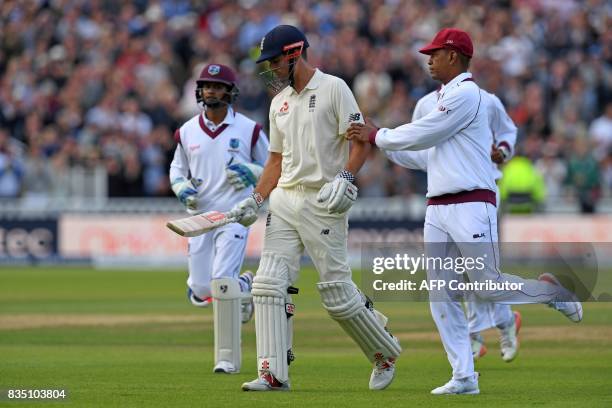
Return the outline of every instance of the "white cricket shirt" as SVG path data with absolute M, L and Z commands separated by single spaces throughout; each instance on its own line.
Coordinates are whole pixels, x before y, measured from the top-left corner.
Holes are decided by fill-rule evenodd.
M 375 142 L 380 148 L 388 150 L 425 150 L 431 148 L 427 156 L 428 188 L 427 197 L 435 197 L 460 192 L 484 189 L 496 192 L 495 178 L 489 152 L 494 138 L 489 128 L 487 107 L 480 89 L 471 79 L 471 74 L 466 72 L 459 75 L 441 88 L 437 103 L 437 107 L 418 120 L 392 129 L 383 128 L 376 133 Z
M 271 103 L 269 116 L 270 122 L 270 152 L 282 153 L 282 169 L 278 187 L 292 187 L 298 185 L 315 188 L 319 188 L 324 184 L 332 180 L 346 165 L 349 155 L 349 143 L 344 136 L 351 122 L 363 123 L 363 118 L 354 97 L 346 83 L 340 78 L 324 73 L 317 69 L 305 88 L 298 94 L 292 87 L 288 86 L 275 96 Z
M 170 167 L 170 181 L 174 181 L 177 177 L 202 179 L 203 183 L 198 189 L 198 212 L 215 210 L 222 211 L 229 211 L 234 205 L 247 197 L 252 193 L 253 187 L 246 188 L 238 191 L 228 183 L 225 169 L 230 160 L 234 162 L 256 162 L 262 166 L 267 159 L 268 151 L 268 141 L 260 125 L 229 107 L 227 114 L 222 123 L 217 126 L 206 118 L 204 112 L 194 117 L 181 126 L 175 133 L 177 144 L 174 157 Z
M 497 147 L 504 145 L 508 150 L 510 155 L 507 159 L 513 156 L 517 133 L 517 129 L 498 97 L 493 94 L 481 89 L 481 93 L 487 109 L 489 127 L 493 135 L 494 141 Z M 405 150 L 401 151 L 391 151 L 383 150 L 386 156 L 392 161 L 404 167 L 427 171 L 427 158 L 431 149 L 426 150 L 412 151 Z M 439 95 L 439 91 L 436 90 L 424 96 L 417 101 L 412 117 L 413 122 L 423 117 L 436 108 Z M 495 163 L 491 161 L 494 173 L 495 180 L 501 178 L 502 174 Z

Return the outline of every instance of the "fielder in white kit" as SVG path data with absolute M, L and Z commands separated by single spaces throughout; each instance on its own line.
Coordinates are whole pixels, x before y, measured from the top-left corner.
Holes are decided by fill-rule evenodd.
M 170 168 L 170 178 L 173 191 L 191 215 L 214 210 L 223 212 L 228 211 L 237 203 L 250 195 L 261 173 L 268 154 L 268 141 L 260 125 L 234 110 L 232 105 L 238 95 L 236 74 L 229 67 L 219 64 L 208 64 L 202 71 L 197 81 L 196 100 L 203 112 L 190 119 L 175 132 L 177 147 Z M 188 297 L 193 305 L 206 308 L 214 298 L 215 354 L 215 373 L 239 373 L 241 362 L 240 337 L 241 323 L 250 320 L 253 312 L 250 294 L 253 277 L 251 271 L 239 276 L 244 257 L 249 228 L 237 223 L 231 223 L 208 233 L 189 239 L 189 258 Z
M 391 150 L 427 150 L 428 200 L 424 231 L 426 257 L 441 259 L 460 256 L 464 258 L 484 259 L 483 268 L 465 270 L 470 282 L 478 284 L 493 284 L 495 288 L 479 290 L 476 295 L 484 300 L 509 304 L 545 303 L 559 311 L 575 323 L 582 320 L 582 307 L 573 294 L 563 288 L 552 274 L 544 274 L 536 281 L 501 273 L 498 263 L 496 196 L 495 176 L 491 162 L 490 154 L 493 137 L 489 127 L 487 110 L 482 101 L 483 97 L 481 91 L 467 71 L 473 51 L 471 39 L 466 32 L 456 29 L 443 29 L 434 38 L 432 42 L 419 51 L 430 56 L 428 63 L 432 77 L 443 83 L 436 108 L 417 121 L 391 129 L 378 129 L 370 124 L 351 126 L 347 134 L 350 139 L 368 140 L 382 149 Z M 444 385 L 433 390 L 431 394 L 479 394 L 478 376 L 475 372 L 470 343 L 467 319 L 461 305 L 462 292 L 443 290 L 430 295 L 431 311 L 453 371 L 452 379 Z M 427 270 L 428 279 L 449 282 L 464 278 L 451 268 L 431 268 Z M 497 284 L 507 286 L 511 283 L 521 289 L 498 289 Z
M 510 305 L 490 302 L 481 300 L 472 292 L 468 292 L 464 295 L 466 302 L 466 308 L 473 358 L 478 359 L 486 354 L 487 350 L 480 332 L 493 327 L 498 328 L 500 335 L 500 347 L 502 359 L 507 362 L 513 361 L 517 354 L 519 346 L 518 335 L 521 325 L 521 316 L 518 311 L 512 312 Z M 491 163 L 493 167 L 496 181 L 503 175 L 496 166 L 508 160 L 513 156 L 517 133 L 517 129 L 498 97 L 481 89 L 484 104 L 488 113 L 489 128 L 493 134 L 493 144 L 491 148 Z M 392 151 L 382 150 L 389 159 L 400 166 L 412 169 L 427 171 L 427 159 L 430 148 L 426 150 L 412 151 Z M 423 117 L 436 108 L 439 95 L 439 89 L 424 96 L 417 101 L 412 118 L 413 122 Z M 500 196 L 496 191 L 498 205 Z
M 387 319 L 373 307 L 372 303 L 353 283 L 347 257 L 348 211 L 357 196 L 353 175 L 361 168 L 369 152 L 369 144 L 356 141 L 350 150 L 345 134 L 350 123 L 363 121 L 354 97 L 345 82 L 310 66 L 306 60 L 307 40 L 303 33 L 293 26 L 281 25 L 270 31 L 262 40 L 260 62 L 269 61 L 275 88 L 282 89 L 273 99 L 270 109 L 270 157 L 253 195 L 238 205 L 231 213 L 247 225 L 255 221 L 257 210 L 269 195 L 269 213 L 260 265 L 254 280 L 252 292 L 255 306 L 258 378 L 241 386 L 244 391 L 288 390 L 290 386 L 288 364 L 292 360 L 291 339 L 293 306 L 287 290 L 298 277 L 300 258 L 306 248 L 321 278 L 317 286 L 324 307 L 360 347 L 374 367 L 370 377 L 369 388 L 375 390 L 383 389 L 391 383 L 395 371 L 394 364 L 401 351 L 400 343 L 386 328 Z

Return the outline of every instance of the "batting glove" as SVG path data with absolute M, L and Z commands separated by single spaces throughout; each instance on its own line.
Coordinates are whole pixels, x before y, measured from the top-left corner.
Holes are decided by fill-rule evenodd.
M 256 185 L 263 171 L 263 167 L 255 163 L 237 163 L 226 166 L 226 171 L 228 182 L 237 190 L 241 190 L 247 187 Z
M 181 203 L 186 206 L 187 209 L 193 211 L 197 210 L 197 201 L 198 187 L 203 183 L 202 179 L 193 179 L 187 180 L 182 177 L 173 180 L 171 187 L 173 191 Z
M 348 171 L 344 170 L 338 174 L 334 180 L 323 185 L 317 196 L 317 201 L 320 203 L 325 203 L 329 214 L 342 214 L 349 210 L 357 198 L 358 189 L 354 184 L 354 175 Z
M 227 215 L 230 218 L 235 218 L 237 222 L 241 224 L 246 227 L 248 227 L 254 223 L 257 219 L 257 213 L 259 209 L 263 204 L 263 199 L 259 193 L 253 193 L 252 195 L 235 205 L 232 209 Z

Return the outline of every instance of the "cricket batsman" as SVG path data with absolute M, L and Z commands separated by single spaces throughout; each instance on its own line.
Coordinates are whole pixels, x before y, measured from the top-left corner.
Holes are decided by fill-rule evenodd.
M 363 123 L 363 119 L 353 95 L 344 81 L 312 67 L 307 61 L 308 40 L 298 28 L 281 24 L 266 34 L 261 43 L 261 54 L 257 62 L 269 62 L 270 86 L 279 92 L 272 101 L 270 109 L 270 155 L 262 176 L 252 195 L 241 202 L 230 212 L 246 227 L 256 221 L 258 211 L 265 199 L 269 197 L 269 211 L 260 266 L 254 279 L 252 292 L 255 308 L 258 378 L 241 386 L 246 391 L 290 390 L 288 366 L 293 358 L 291 317 L 295 311 L 289 293 L 298 276 L 300 258 L 304 250 L 308 252 L 321 279 L 317 286 L 324 307 L 360 347 L 374 367 L 368 387 L 375 390 L 386 388 L 394 377 L 396 359 L 402 351 L 399 342 L 386 328 L 386 317 L 374 309 L 373 304 L 353 283 L 347 260 L 348 211 L 358 196 L 353 178 L 366 160 L 369 149 L 367 143 L 355 142 L 350 150 L 345 135 L 350 123 Z
M 177 145 L 170 169 L 170 179 L 173 191 L 191 215 L 213 210 L 228 211 L 237 203 L 249 197 L 263 170 L 263 166 L 267 158 L 268 141 L 260 125 L 234 110 L 232 106 L 239 94 L 236 75 L 230 67 L 220 64 L 210 64 L 204 67 L 198 79 L 195 94 L 197 103 L 203 110 L 180 127 L 174 134 Z M 189 299 L 194 306 L 205 307 L 212 302 L 214 307 L 215 361 L 214 373 L 236 373 L 240 371 L 241 359 L 240 341 L 241 325 L 251 319 L 253 312 L 250 294 L 253 276 L 250 271 L 239 276 L 244 257 L 249 227 L 234 222 L 212 231 L 189 239 L 188 252 L 189 276 L 187 282 Z

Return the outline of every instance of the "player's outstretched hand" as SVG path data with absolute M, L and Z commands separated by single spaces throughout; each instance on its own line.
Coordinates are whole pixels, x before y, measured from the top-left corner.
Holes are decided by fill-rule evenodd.
M 341 214 L 349 210 L 357 198 L 358 188 L 351 182 L 355 180 L 353 175 L 345 171 L 343 171 L 332 181 L 323 185 L 317 196 L 317 201 L 325 204 L 329 213 L 332 214 L 336 213 Z M 346 177 L 342 173 L 348 173 Z
M 355 123 L 351 123 L 347 131 L 346 138 L 349 140 L 357 140 L 363 142 L 369 142 L 369 134 L 379 129 L 370 122 L 366 122 L 365 124 Z
M 172 189 L 175 194 L 181 203 L 186 206 L 187 209 L 191 211 L 197 211 L 197 201 L 198 187 L 203 183 L 202 179 L 198 179 L 194 178 L 187 180 L 182 177 L 175 179 L 172 183 Z
M 226 171 L 228 182 L 237 190 L 241 190 L 247 187 L 256 185 L 263 171 L 263 167 L 255 163 L 235 163 L 233 164 L 227 164 Z
M 254 196 L 255 195 L 251 195 L 234 206 L 230 212 L 226 214 L 230 218 L 235 218 L 237 222 L 241 224 L 246 227 L 252 225 L 257 219 L 257 212 L 260 206 Z

